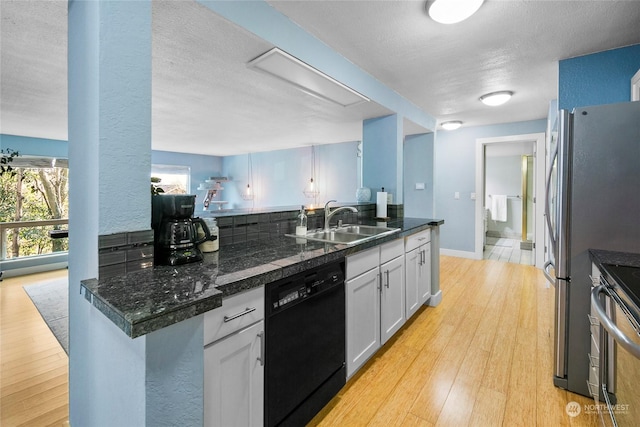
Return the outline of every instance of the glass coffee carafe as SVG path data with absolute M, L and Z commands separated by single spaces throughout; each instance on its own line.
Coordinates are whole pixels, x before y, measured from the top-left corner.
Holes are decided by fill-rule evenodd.
M 207 240 L 212 238 L 204 221 L 200 218 L 193 218 L 196 195 L 174 195 L 161 194 L 152 196 L 152 227 L 154 231 L 154 264 L 171 265 L 178 265 L 203 260 L 202 254 L 197 246 Z M 201 226 L 204 233 L 204 237 L 198 238 L 196 223 Z

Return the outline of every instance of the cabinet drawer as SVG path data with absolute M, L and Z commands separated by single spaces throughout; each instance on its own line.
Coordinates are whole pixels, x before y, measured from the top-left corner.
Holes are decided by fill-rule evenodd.
M 397 239 L 397 240 L 390 242 L 384 244 L 380 246 L 380 264 L 383 264 L 387 262 L 404 254 L 404 243 L 403 239 Z
M 204 345 L 211 343 L 263 319 L 264 319 L 264 286 L 252 289 L 252 290 L 235 295 L 223 300 L 222 306 L 204 314 Z
M 354 278 L 372 269 L 379 267 L 380 260 L 379 253 L 379 247 L 374 247 L 374 248 L 359 252 L 355 254 L 348 256 L 346 260 L 346 280 Z
M 425 230 L 420 232 L 406 237 L 405 240 L 405 251 L 408 252 L 426 243 L 430 243 L 431 230 Z

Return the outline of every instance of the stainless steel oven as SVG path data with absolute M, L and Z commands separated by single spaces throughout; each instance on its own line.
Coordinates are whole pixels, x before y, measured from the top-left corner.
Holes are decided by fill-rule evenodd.
M 604 265 L 600 285 L 593 289 L 591 298 L 592 306 L 600 323 L 600 356 L 599 397 L 602 403 L 597 405 L 600 410 L 601 423 L 606 426 L 640 426 L 640 268 L 615 265 Z

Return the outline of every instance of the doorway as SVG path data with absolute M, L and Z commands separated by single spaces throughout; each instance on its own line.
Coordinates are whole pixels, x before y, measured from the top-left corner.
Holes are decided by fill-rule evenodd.
M 541 269 L 543 261 L 543 244 L 535 245 L 543 240 L 544 158 L 539 162 L 535 153 L 544 151 L 545 133 L 539 133 L 493 138 L 484 138 L 476 140 L 476 213 L 475 259 L 488 258 L 533 265 Z

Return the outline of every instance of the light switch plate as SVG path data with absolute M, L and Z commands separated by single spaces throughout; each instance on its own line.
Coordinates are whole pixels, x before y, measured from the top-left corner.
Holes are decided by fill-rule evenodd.
M 459 192 L 455 192 L 454 195 L 454 199 L 460 199 L 460 194 Z
M 470 193 L 470 198 L 471 200 L 475 200 L 476 198 L 476 193 Z

